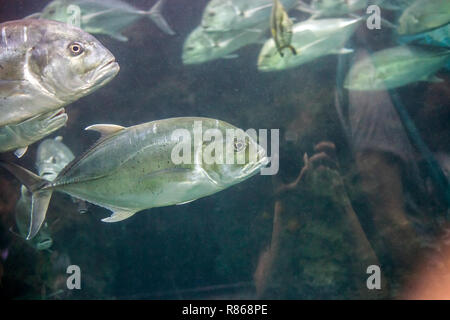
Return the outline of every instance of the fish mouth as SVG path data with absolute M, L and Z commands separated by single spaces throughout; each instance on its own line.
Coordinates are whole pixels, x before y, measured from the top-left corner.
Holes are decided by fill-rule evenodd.
M 113 79 L 117 74 L 119 72 L 120 68 L 119 64 L 116 62 L 115 58 L 113 58 L 95 70 L 93 74 L 93 83 L 94 81 L 96 87 L 99 87 L 104 85 Z

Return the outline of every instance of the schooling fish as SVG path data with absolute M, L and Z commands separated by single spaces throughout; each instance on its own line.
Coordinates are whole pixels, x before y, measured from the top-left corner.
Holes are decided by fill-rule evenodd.
M 113 214 L 102 221 L 114 222 L 123 220 L 144 209 L 185 203 L 221 191 L 254 175 L 268 162 L 264 148 L 258 145 L 254 139 L 242 131 L 242 135 L 236 134 L 234 138 L 229 138 L 230 134 L 239 131 L 236 127 L 220 120 L 204 118 L 174 118 L 150 122 L 126 128 L 114 125 L 94 125 L 85 129 L 102 132 L 103 137 L 84 154 L 65 167 L 54 181 L 45 180 L 29 171 L 14 164 L 0 162 L 1 166 L 12 172 L 32 193 L 33 202 L 30 229 L 27 239 L 31 238 L 37 233 L 45 218 L 46 211 L 53 191 L 59 191 L 112 210 Z M 207 155 L 219 156 L 227 153 L 226 161 L 222 159 L 212 161 Z M 235 160 L 239 156 L 244 161 Z
M 288 51 L 282 58 L 278 53 L 277 47 L 273 39 L 269 39 L 264 45 L 260 52 L 258 59 L 258 70 L 263 71 L 278 71 L 293 68 L 316 59 L 323 56 L 331 54 L 347 54 L 353 50 L 344 48 L 345 44 L 362 20 L 353 18 L 339 18 L 337 19 L 321 19 L 317 20 L 311 19 L 298 23 L 293 26 L 293 35 L 291 44 L 299 54 L 295 55 Z
M 27 150 L 28 146 L 50 134 L 65 125 L 68 118 L 63 108 L 56 111 L 38 115 L 22 122 L 15 124 L 6 125 L 0 128 L 0 152 L 6 152 L 12 150 L 16 150 L 15 154 L 19 158 L 23 156 Z
M 450 23 L 450 0 L 416 0 L 412 5 L 405 10 L 399 18 L 397 32 L 400 35 L 409 35 L 427 31 L 443 26 Z
M 442 81 L 435 77 L 435 73 L 450 61 L 450 50 L 445 48 L 432 47 L 398 46 L 379 51 L 368 57 L 359 61 L 352 66 L 344 82 L 344 87 L 351 90 L 383 90 L 396 88 L 419 81 Z
M 12 124 L 16 125 L 36 116 L 55 111 L 98 89 L 110 81 L 120 71 L 113 55 L 94 37 L 78 28 L 57 21 L 28 19 L 0 23 L 0 128 Z
M 298 54 L 296 50 L 291 44 L 292 36 L 293 30 L 292 32 L 293 23 L 283 6 L 279 0 L 273 0 L 273 5 L 270 22 L 272 36 L 274 41 L 276 45 L 277 50 L 282 58 L 284 56 L 283 51 L 284 49 L 289 48 L 294 55 Z
M 231 53 L 247 45 L 255 43 L 260 43 L 265 34 L 267 23 L 262 26 L 256 27 L 250 30 L 239 30 L 217 33 L 206 32 L 202 27 L 198 27 L 189 35 L 184 44 L 183 48 L 182 59 L 184 64 L 197 64 L 221 58 L 232 58 L 237 56 Z
M 263 22 L 268 20 L 270 17 L 273 0 L 211 0 L 205 8 L 203 15 L 201 25 L 206 32 L 224 32 L 234 30 L 239 30 L 248 29 Z M 297 4 L 298 0 L 281 0 L 284 7 L 288 10 L 293 8 Z
M 140 10 L 120 0 L 54 0 L 48 4 L 38 16 L 43 19 L 55 20 L 67 23 L 73 19 L 76 21 L 75 15 L 79 13 L 79 17 L 80 27 L 87 32 L 94 34 L 104 34 L 120 41 L 127 41 L 128 39 L 121 32 L 142 17 L 147 17 L 153 21 L 162 31 L 170 35 L 174 35 L 175 33 L 162 16 L 161 11 L 165 0 L 159 0 L 149 11 Z

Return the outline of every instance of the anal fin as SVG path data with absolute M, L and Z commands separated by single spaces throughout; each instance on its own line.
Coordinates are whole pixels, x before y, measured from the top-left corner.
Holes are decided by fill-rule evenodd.
M 134 215 L 137 211 L 133 210 L 119 209 L 120 210 L 115 210 L 111 216 L 103 219 L 101 221 L 109 223 L 116 222 L 118 222 L 129 218 Z

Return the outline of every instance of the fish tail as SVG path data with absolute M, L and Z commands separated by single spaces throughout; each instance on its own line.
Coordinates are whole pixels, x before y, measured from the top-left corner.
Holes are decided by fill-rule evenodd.
M 29 240 L 37 234 L 44 221 L 51 197 L 52 193 L 52 189 L 43 189 L 49 182 L 28 170 L 18 165 L 12 163 L 0 162 L 0 165 L 14 175 L 32 194 L 32 203 L 29 232 L 25 240 Z
M 162 9 L 164 5 L 165 1 L 166 0 L 158 0 L 156 4 L 148 11 L 145 12 L 148 16 L 158 27 L 160 29 L 164 32 L 170 35 L 175 35 L 175 33 L 169 25 L 162 15 Z

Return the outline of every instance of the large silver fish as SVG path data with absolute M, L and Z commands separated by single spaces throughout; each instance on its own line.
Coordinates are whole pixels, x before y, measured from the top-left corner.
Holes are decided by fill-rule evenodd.
M 279 54 L 276 45 L 273 39 L 267 40 L 260 52 L 258 59 L 258 70 L 263 71 L 278 71 L 293 68 L 316 59 L 323 56 L 331 54 L 344 54 L 352 52 L 352 50 L 344 48 L 345 43 L 354 32 L 356 28 L 362 20 L 353 18 L 339 18 L 335 19 L 321 19 L 317 20 L 311 19 L 298 23 L 293 26 L 293 36 L 290 44 L 295 48 L 297 55 L 287 50 L 282 58 Z
M 33 117 L 54 111 L 98 89 L 110 81 L 120 71 L 113 55 L 94 37 L 78 28 L 57 21 L 28 19 L 0 23 L 0 128 L 7 125 L 18 124 Z
M 405 10 L 399 18 L 397 32 L 400 35 L 408 35 L 428 31 L 443 26 L 450 23 L 450 0 L 416 0 L 412 5 Z
M 393 89 L 402 86 L 419 81 L 440 81 L 435 77 L 435 73 L 450 61 L 450 50 L 444 48 L 430 47 L 398 46 L 379 51 L 368 57 L 359 61 L 352 66 L 344 82 L 344 87 L 351 90 L 360 90 L 365 91 Z
M 65 125 L 68 119 L 67 115 L 64 111 L 64 108 L 56 111 L 38 115 L 34 117 L 17 124 L 6 125 L 0 128 L 0 152 L 4 152 L 12 150 L 16 150 L 15 155 L 20 158 L 25 153 L 29 145 L 43 138 Z
M 86 129 L 102 132 L 103 138 L 84 154 L 69 164 L 53 182 L 47 181 L 25 169 L 13 164 L 0 163 L 4 167 L 9 170 L 33 192 L 33 205 L 31 223 L 28 238 L 32 238 L 37 233 L 45 218 L 45 214 L 53 191 L 59 191 L 112 210 L 112 216 L 102 220 L 106 222 L 121 221 L 144 209 L 185 203 L 221 191 L 254 175 L 268 162 L 264 148 L 258 145 L 255 140 L 244 132 L 233 139 L 228 138 L 227 131 L 235 132 L 237 128 L 223 121 L 205 118 L 172 118 L 142 124 L 127 128 L 113 125 L 94 125 Z M 204 155 L 217 155 L 227 153 L 226 161 L 212 161 Z M 178 158 L 181 152 L 188 162 L 183 161 Z M 245 157 L 241 162 L 234 160 L 239 157 Z M 211 135 L 207 140 L 206 135 L 208 131 Z M 222 138 L 218 137 L 217 132 L 221 134 Z
M 210 32 L 224 32 L 234 30 L 241 30 L 250 28 L 262 22 L 269 20 L 273 4 L 272 0 L 213 0 L 209 2 L 204 11 L 201 24 L 205 31 Z M 280 0 L 287 11 L 291 9 L 297 4 L 298 0 Z
M 165 0 L 159 0 L 149 11 L 140 10 L 123 1 L 117 0 L 54 0 L 47 5 L 43 10 L 41 14 L 37 14 L 40 18 L 59 21 L 67 23 L 80 23 L 80 27 L 87 32 L 94 34 L 104 34 L 120 41 L 127 41 L 128 39 L 121 32 L 142 17 L 148 17 L 164 32 L 171 35 L 176 34 L 162 16 L 161 11 Z M 77 14 L 81 15 L 76 18 Z
M 46 139 L 39 144 L 36 157 L 36 165 L 39 176 L 49 181 L 53 181 L 64 167 L 74 159 L 74 156 L 70 149 L 63 143 L 61 137 L 57 137 L 53 139 Z M 30 218 L 32 203 L 32 194 L 27 190 L 25 186 L 22 186 L 21 191 L 21 196 L 16 205 L 15 212 L 15 218 L 17 227 L 21 236 L 25 238 L 28 234 L 29 230 Z M 28 242 L 33 247 L 38 250 L 44 250 L 50 248 L 53 242 L 48 226 L 44 223 L 42 227 L 35 237 Z
M 232 53 L 241 48 L 247 45 L 260 42 L 264 36 L 267 27 L 267 23 L 264 23 L 264 27 L 259 28 L 254 28 L 250 30 L 240 30 L 217 33 L 206 32 L 202 27 L 198 27 L 192 31 L 186 40 L 183 47 L 182 59 L 184 64 L 198 64 L 217 59 L 235 57 Z

